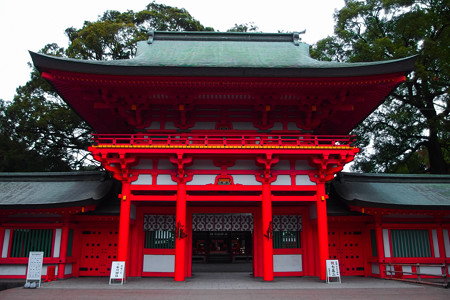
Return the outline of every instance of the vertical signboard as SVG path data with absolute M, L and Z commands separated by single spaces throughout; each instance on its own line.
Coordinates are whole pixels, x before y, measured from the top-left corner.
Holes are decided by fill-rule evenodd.
M 37 283 L 37 287 L 40 287 L 41 280 L 43 260 L 44 252 L 29 252 L 29 258 L 27 272 L 26 284 L 24 285 L 27 287 L 36 287 L 36 283 Z
M 326 260 L 326 282 L 329 283 L 341 283 L 340 273 L 339 266 L 339 261 L 337 260 Z M 336 278 L 336 281 L 333 281 L 329 279 L 334 279 L 332 278 Z
M 123 284 L 124 279 L 125 275 L 125 262 L 123 261 L 114 261 L 112 262 L 110 278 L 109 284 L 116 284 L 118 283 Z

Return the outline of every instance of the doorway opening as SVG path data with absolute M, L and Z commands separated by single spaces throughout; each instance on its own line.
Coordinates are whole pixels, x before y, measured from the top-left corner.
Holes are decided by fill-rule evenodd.
M 192 258 L 192 273 L 205 272 L 252 272 L 253 252 L 253 218 L 252 214 L 193 214 L 193 221 Z

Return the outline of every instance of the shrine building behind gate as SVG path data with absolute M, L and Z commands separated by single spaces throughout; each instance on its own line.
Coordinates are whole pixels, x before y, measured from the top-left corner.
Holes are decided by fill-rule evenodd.
M 89 212 L 78 209 L 64 215 L 61 243 L 67 243 L 72 226 L 80 242 L 79 259 L 73 262 L 78 275 L 103 276 L 108 274 L 108 264 L 113 260 L 126 261 L 127 276 L 170 276 L 179 282 L 192 275 L 193 263 L 219 261 L 251 261 L 253 275 L 270 281 L 276 276 L 316 276 L 325 280 L 325 260 L 330 257 L 326 184 L 353 159 L 358 150 L 353 144 L 355 137 L 349 135 L 350 130 L 370 114 L 413 68 L 414 57 L 390 61 L 352 64 L 316 61 L 309 56 L 309 46 L 300 42 L 298 33 L 286 34 L 193 32 L 151 32 L 147 41 L 139 42 L 136 58 L 113 61 L 89 61 L 61 58 L 31 53 L 34 64 L 60 95 L 95 131 L 93 144 L 89 149 L 93 155 L 112 176 L 121 183 L 120 200 L 120 216 L 109 216 L 93 209 Z M 368 275 L 364 268 L 348 270 L 347 275 Z M 100 254 L 97 240 L 105 240 L 110 247 Z M 106 257 L 101 267 L 97 257 Z M 83 260 L 94 268 L 81 266 Z

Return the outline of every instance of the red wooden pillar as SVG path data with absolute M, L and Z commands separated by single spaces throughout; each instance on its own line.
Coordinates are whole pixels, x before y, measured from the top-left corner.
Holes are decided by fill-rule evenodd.
M 58 279 L 64 279 L 65 267 L 67 260 L 68 244 L 69 232 L 69 216 L 64 216 L 63 223 L 61 238 L 60 254 L 59 258 L 58 271 Z
M 178 182 L 177 191 L 176 217 L 175 246 L 175 268 L 174 281 L 185 281 L 185 269 L 186 247 L 186 236 L 185 232 L 186 228 L 186 183 L 181 178 Z
M 128 258 L 128 251 L 129 247 L 128 243 L 129 241 L 130 219 L 130 211 L 131 207 L 130 202 L 130 182 L 122 182 L 121 206 L 120 210 L 119 231 L 118 253 L 117 257 L 119 261 L 125 261 L 126 273 L 127 275 L 129 267 L 127 262 Z
M 263 279 L 266 281 L 272 281 L 274 277 L 273 272 L 273 247 L 272 224 L 272 210 L 271 191 L 270 182 L 263 182 L 262 193 L 262 218 L 263 240 Z
M 384 249 L 383 234 L 381 224 L 381 217 L 377 216 L 376 218 L 375 216 L 375 230 L 376 242 L 378 258 L 379 267 L 380 275 L 381 278 L 385 278 L 386 275 L 385 270 L 385 264 L 384 266 L 385 258 Z
M 317 182 L 317 221 L 319 252 L 319 274 L 320 280 L 326 280 L 326 260 L 329 259 L 329 254 L 328 231 L 326 200 L 327 196 L 325 192 L 325 182 Z

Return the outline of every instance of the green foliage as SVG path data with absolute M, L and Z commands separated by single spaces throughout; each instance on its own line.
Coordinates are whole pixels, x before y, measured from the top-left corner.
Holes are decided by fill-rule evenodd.
M 414 72 L 408 76 L 407 82 L 395 90 L 384 104 L 355 129 L 354 133 L 359 135 L 358 144 L 363 149 L 361 154 L 356 158 L 354 170 L 368 172 L 448 173 L 450 164 L 449 150 L 449 116 L 450 50 L 450 0 L 345 0 L 345 7 L 335 14 L 335 35 L 318 42 L 310 51 L 313 56 L 322 60 L 334 60 L 354 62 L 365 61 L 375 61 L 400 58 L 418 54 Z
M 95 22 L 90 22 L 86 21 L 81 29 L 76 29 L 72 27 L 66 29 L 66 34 L 69 38 L 70 44 L 66 52 L 67 56 L 73 58 L 98 60 L 119 59 L 128 59 L 135 55 L 136 47 L 136 41 L 147 40 L 147 35 L 141 28 L 148 30 L 163 31 L 213 31 L 213 28 L 203 26 L 196 20 L 184 9 L 153 3 L 148 4 L 146 9 L 136 13 L 130 10 L 122 13 L 117 11 L 107 11 Z
M 13 101 L 9 103 L 0 102 L 0 171 L 14 172 L 23 171 L 61 171 L 85 169 L 90 169 L 98 167 L 86 149 L 91 143 L 91 128 L 61 100 L 48 83 L 42 78 L 37 70 L 33 69 L 29 81 L 23 86 L 18 87 Z M 154 3 L 148 5 L 145 10 L 135 13 L 131 11 L 124 12 L 112 11 L 107 11 L 95 22 L 86 21 L 81 29 L 70 27 L 65 32 L 69 39 L 69 45 L 66 50 L 53 43 L 46 45 L 40 52 L 54 56 L 98 60 L 123 59 L 131 58 L 135 53 L 137 40 L 147 40 L 147 34 L 142 28 L 149 30 L 172 30 L 189 31 L 214 30 L 211 28 L 202 26 L 199 21 L 195 20 L 186 10 Z
M 252 22 L 248 22 L 250 23 L 235 24 L 234 27 L 231 28 L 226 31 L 228 32 L 258 32 L 259 28 Z

